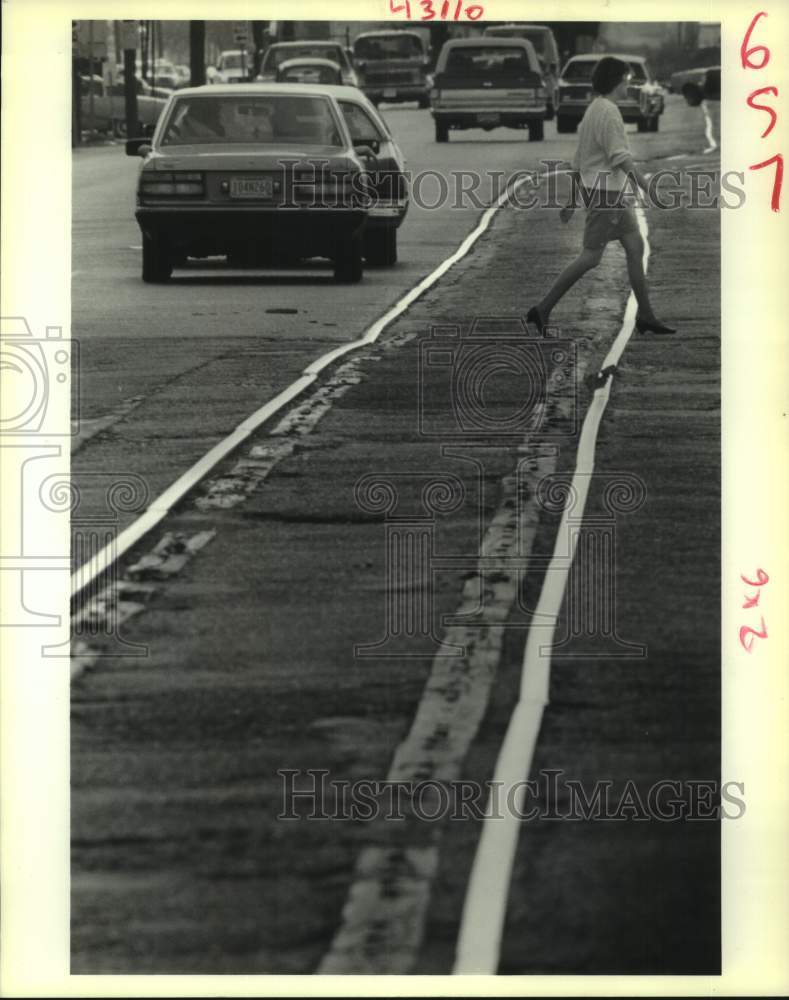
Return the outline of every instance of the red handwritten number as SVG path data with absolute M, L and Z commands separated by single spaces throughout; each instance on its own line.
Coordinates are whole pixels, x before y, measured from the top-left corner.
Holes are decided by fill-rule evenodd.
M 395 14 L 405 11 L 405 17 L 410 19 L 410 4 L 408 0 L 396 7 L 394 0 L 389 0 L 390 13 Z
M 783 158 L 782 154 L 777 154 L 767 160 L 757 164 L 749 166 L 749 169 L 754 170 L 760 169 L 776 163 L 776 170 L 771 199 L 771 210 L 775 212 L 780 212 L 780 196 L 782 187 L 783 173 Z
M 748 96 L 747 103 L 751 109 L 765 111 L 770 115 L 771 120 L 764 132 L 761 134 L 761 138 L 765 138 L 773 129 L 777 121 L 778 116 L 773 107 L 753 101 L 755 97 L 761 94 L 771 93 L 778 98 L 778 88 L 774 86 L 766 86 L 755 90 Z
M 746 32 L 741 45 L 740 54 L 742 67 L 745 69 L 753 69 L 758 70 L 763 68 L 768 64 L 770 57 L 770 51 L 765 45 L 758 45 L 748 48 L 748 44 L 750 39 L 751 34 L 758 20 L 763 17 L 767 16 L 767 12 L 761 11 L 754 16 Z M 762 61 L 757 64 L 752 61 L 752 56 L 758 52 L 762 57 Z
M 749 586 L 756 587 L 760 587 L 769 582 L 769 576 L 763 569 L 758 568 L 756 572 L 756 580 L 751 580 L 747 578 L 741 573 L 741 580 Z
M 468 19 L 474 21 L 478 20 L 483 15 L 484 11 L 483 7 L 479 5 L 471 5 L 466 8 L 466 14 Z
M 763 639 L 767 638 L 768 634 L 762 616 L 761 621 L 761 630 L 757 631 L 747 626 L 742 626 L 739 631 L 739 638 L 742 646 L 749 654 L 752 650 L 756 638 Z

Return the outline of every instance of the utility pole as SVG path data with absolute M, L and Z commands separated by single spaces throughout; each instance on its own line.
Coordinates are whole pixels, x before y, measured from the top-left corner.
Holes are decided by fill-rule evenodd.
M 206 83 L 205 62 L 205 21 L 193 21 L 189 21 L 190 61 L 190 86 L 201 86 Z
M 135 66 L 136 60 L 136 49 L 138 38 L 137 22 L 132 20 L 123 20 L 122 25 L 122 41 L 124 53 L 124 85 L 126 132 L 128 138 L 136 137 L 138 131 L 137 102 Z

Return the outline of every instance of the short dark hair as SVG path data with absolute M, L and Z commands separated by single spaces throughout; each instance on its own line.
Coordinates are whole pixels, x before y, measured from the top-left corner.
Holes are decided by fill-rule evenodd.
M 598 94 L 605 95 L 611 92 L 621 81 L 626 74 L 630 72 L 630 66 L 622 60 L 609 56 L 604 56 L 597 64 L 592 75 L 592 87 Z

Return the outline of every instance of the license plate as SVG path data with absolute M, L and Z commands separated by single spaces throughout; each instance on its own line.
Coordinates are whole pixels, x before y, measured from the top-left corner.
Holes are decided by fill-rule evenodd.
M 230 185 L 230 197 L 235 198 L 272 198 L 273 194 L 273 180 L 270 178 L 232 178 Z
M 501 116 L 497 113 L 481 113 L 483 114 L 478 114 L 477 119 L 478 124 L 483 125 L 491 125 L 498 124 Z
M 395 98 L 397 94 L 396 88 L 385 88 L 383 91 L 383 98 Z

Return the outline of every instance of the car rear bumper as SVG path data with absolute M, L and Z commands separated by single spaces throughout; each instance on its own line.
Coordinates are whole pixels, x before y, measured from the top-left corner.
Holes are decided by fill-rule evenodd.
M 337 242 L 354 234 L 364 226 L 367 215 L 366 210 L 338 208 L 274 208 L 245 206 L 241 208 L 199 209 L 188 206 L 142 206 L 137 208 L 135 216 L 142 232 L 148 237 L 165 241 L 171 248 L 202 253 L 227 251 L 241 244 L 258 243 L 307 252 L 319 253 L 337 246 Z
M 548 107 L 544 104 L 517 108 L 452 108 L 432 107 L 431 112 L 436 122 L 452 127 L 462 128 L 483 127 L 492 123 L 503 126 L 516 127 L 544 121 Z
M 378 101 L 396 102 L 417 100 L 427 96 L 429 89 L 426 83 L 414 83 L 412 84 L 394 84 L 390 86 L 383 84 L 361 84 L 361 88 L 369 100 Z

